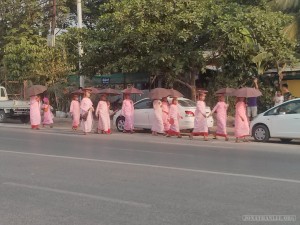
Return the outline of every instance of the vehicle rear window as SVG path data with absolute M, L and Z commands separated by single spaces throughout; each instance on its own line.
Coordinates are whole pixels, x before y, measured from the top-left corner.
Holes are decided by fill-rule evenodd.
M 186 107 L 196 107 L 196 103 L 194 101 L 187 99 L 185 100 L 178 100 L 178 102 L 181 106 Z

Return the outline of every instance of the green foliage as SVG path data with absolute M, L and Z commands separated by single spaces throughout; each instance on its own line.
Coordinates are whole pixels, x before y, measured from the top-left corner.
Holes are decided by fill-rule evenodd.
M 6 69 L 9 75 L 9 78 L 13 80 L 31 80 L 42 84 L 47 83 L 53 83 L 62 78 L 70 71 L 70 67 L 67 61 L 67 56 L 63 46 L 57 46 L 56 48 L 46 47 L 46 39 L 39 37 L 35 37 L 35 40 L 31 40 L 26 38 L 22 38 L 18 41 L 13 41 L 7 44 L 4 51 L 5 53 L 3 61 Z
M 186 84 L 192 90 L 195 86 L 194 81 L 198 71 L 204 68 L 203 47 L 208 32 L 204 29 L 209 22 L 210 17 L 206 6 L 212 2 L 208 0 L 202 0 L 200 5 L 196 0 L 188 1 L 183 0 L 175 1 L 168 1 L 156 0 L 152 1 L 136 0 L 131 1 L 127 0 L 122 1 L 112 0 L 101 7 L 101 15 L 94 30 L 87 32 L 84 45 L 85 49 L 84 64 L 84 69 L 92 74 L 96 72 L 104 73 L 121 72 L 136 72 L 140 71 L 147 72 L 154 75 L 162 75 L 171 85 L 175 82 L 179 81 Z
M 67 0 L 58 1 L 58 14 L 57 27 L 67 30 L 57 37 L 57 47 L 52 49 L 46 46 L 46 37 L 49 32 L 49 23 L 51 19 L 51 8 L 52 1 L 18 0 L 13 1 L 3 0 L 0 4 L 0 62 L 4 63 L 11 78 L 19 80 L 26 79 L 32 79 L 37 81 L 54 83 L 63 77 L 69 71 L 78 69 L 78 40 L 84 44 L 83 66 L 82 73 L 87 74 L 122 72 L 135 72 L 142 71 L 163 78 L 171 87 L 176 81 L 185 84 L 190 90 L 195 90 L 195 78 L 200 71 L 204 72 L 207 65 L 212 65 L 222 70 L 211 84 L 211 88 L 216 88 L 219 84 L 223 86 L 232 84 L 236 87 L 245 85 L 252 80 L 253 75 L 262 74 L 265 69 L 279 65 L 286 65 L 294 60 L 295 43 L 287 35 L 287 26 L 293 21 L 293 17 L 283 13 L 272 11 L 268 0 L 121 0 L 91 0 L 83 1 L 83 20 L 86 27 L 82 30 L 65 27 L 74 26 L 74 17 L 77 13 L 75 1 Z M 282 10 L 300 7 L 296 4 L 286 5 L 284 0 L 274 0 L 275 3 L 283 3 Z M 288 29 L 295 31 L 296 23 Z M 300 2 L 295 0 L 289 2 Z
M 92 74 L 96 72 L 104 73 L 115 72 L 128 72 L 145 71 L 152 74 L 162 74 L 171 82 L 179 79 L 193 86 L 193 74 L 204 69 L 206 65 L 216 65 L 224 70 L 224 75 L 233 74 L 240 77 L 241 82 L 244 78 L 262 72 L 257 70 L 257 65 L 251 60 L 262 52 L 267 52 L 268 56 L 273 56 L 264 59 L 264 67 L 275 66 L 276 62 L 284 59 L 288 60 L 293 57 L 294 44 L 284 36 L 283 29 L 291 20 L 291 18 L 279 12 L 273 12 L 266 6 L 265 1 L 257 1 L 257 4 L 249 1 L 220 1 L 216 2 L 211 0 L 171 1 L 166 2 L 162 0 L 125 0 L 121 1 L 113 0 L 100 7 L 101 14 L 94 30 L 86 30 L 85 43 L 84 69 Z M 210 52 L 205 58 L 204 52 Z

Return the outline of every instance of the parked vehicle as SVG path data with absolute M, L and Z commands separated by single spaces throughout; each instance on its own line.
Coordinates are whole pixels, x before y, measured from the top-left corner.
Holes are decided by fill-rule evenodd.
M 251 122 L 250 129 L 255 140 L 259 142 L 267 142 L 271 138 L 279 138 L 283 142 L 289 142 L 293 139 L 300 139 L 300 97 L 283 103 L 266 111 L 266 112 L 260 114 Z
M 134 104 L 135 109 L 134 114 L 134 124 L 135 128 L 147 129 L 151 129 L 152 125 L 151 123 L 151 119 L 153 115 L 153 105 L 152 100 L 148 98 L 143 99 L 138 101 Z M 184 130 L 188 129 L 193 129 L 194 125 L 194 116 L 196 108 L 196 103 L 186 98 L 178 98 L 179 107 L 179 111 L 183 118 L 184 119 L 179 120 L 180 129 Z M 118 131 L 123 132 L 125 119 L 121 114 L 121 109 L 113 116 L 113 124 L 117 127 Z M 208 117 L 208 127 L 212 127 L 214 122 L 212 117 Z M 211 111 L 210 107 L 206 107 L 206 114 L 209 115 Z M 168 100 L 171 102 L 171 99 Z
M 0 87 L 0 122 L 5 122 L 6 117 L 7 118 L 20 118 L 21 122 L 25 123 L 29 122 L 30 118 L 30 106 L 29 101 L 11 100 L 9 100 L 5 87 L 1 86 Z

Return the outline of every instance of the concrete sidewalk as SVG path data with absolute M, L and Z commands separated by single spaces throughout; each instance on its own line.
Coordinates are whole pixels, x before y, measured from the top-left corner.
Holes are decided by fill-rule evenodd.
M 71 128 L 72 124 L 72 119 L 70 118 L 55 118 L 54 121 L 54 127 L 59 128 Z M 229 118 L 228 121 L 227 131 L 229 136 L 234 136 L 234 129 L 233 122 L 232 118 Z M 216 126 L 209 128 L 210 135 L 211 134 L 213 134 L 215 132 L 216 128 Z M 116 125 L 112 124 L 112 129 L 113 131 L 117 131 L 115 126 Z M 94 128 L 95 126 L 96 128 L 95 124 L 96 124 L 99 122 L 94 120 Z M 183 132 L 183 134 L 185 133 L 187 132 Z
M 54 128 L 59 129 L 71 129 L 72 125 L 72 119 L 70 118 L 61 118 L 55 117 L 54 120 Z M 22 123 L 18 120 L 7 120 L 7 122 L 5 123 L 0 123 L 0 127 L 8 127 L 25 128 L 30 127 L 30 124 L 24 124 Z M 228 122 L 227 131 L 229 136 L 234 136 L 234 131 L 233 122 L 232 118 L 229 118 L 227 124 Z M 212 134 L 215 132 L 216 128 L 216 126 L 209 128 L 209 133 Z M 94 120 L 94 126 L 93 124 L 94 130 L 97 126 L 98 121 Z M 117 132 L 115 125 L 112 124 L 112 130 L 115 132 Z M 183 131 L 182 134 L 184 135 L 188 135 L 188 131 Z M 141 130 L 141 132 L 149 133 L 149 131 L 145 131 Z

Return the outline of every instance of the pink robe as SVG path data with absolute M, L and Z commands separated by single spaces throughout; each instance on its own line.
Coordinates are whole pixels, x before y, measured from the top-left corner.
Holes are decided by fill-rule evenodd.
M 128 99 L 126 99 L 123 101 L 121 113 L 125 118 L 124 130 L 127 131 L 133 131 L 134 127 L 134 110 L 133 101 Z
M 171 104 L 169 111 L 169 117 L 170 127 L 167 133 L 169 134 L 167 135 L 180 135 L 179 120 L 181 116 L 180 117 L 178 106 L 179 105 Z
M 82 120 L 81 123 L 82 128 L 84 132 L 91 132 L 93 124 L 93 119 L 92 110 L 88 110 L 93 106 L 91 99 L 90 101 L 90 98 L 84 97 L 86 98 L 83 98 L 80 105 L 81 113 L 82 114 L 83 114 L 88 111 L 89 111 L 86 121 Z
M 98 129 L 98 131 L 102 131 L 106 133 L 109 133 L 110 129 L 110 123 L 109 112 L 108 105 L 106 101 L 102 101 L 100 100 L 96 109 L 96 116 L 99 116 Z
M 53 117 L 54 117 L 51 111 L 51 106 L 48 104 L 44 104 L 43 103 L 42 108 L 44 112 L 43 125 L 52 125 L 53 123 Z
M 212 113 L 216 112 L 217 125 L 216 136 L 228 137 L 227 136 L 227 125 L 226 127 L 227 119 L 227 113 L 228 105 L 224 102 L 218 102 L 212 111 Z
M 162 118 L 164 127 L 164 131 L 167 132 L 170 128 L 170 124 L 168 119 L 169 117 L 169 104 L 166 102 L 162 102 Z
M 234 128 L 236 138 L 242 138 L 250 135 L 250 131 L 249 124 L 246 112 L 246 104 L 243 102 L 238 102 L 236 103 L 235 122 L 235 130 Z M 242 117 L 243 119 L 245 121 L 242 121 Z
M 110 110 L 110 103 L 111 102 L 107 101 L 108 113 L 107 121 L 108 127 L 108 133 L 111 133 L 111 125 Z
M 73 128 L 77 128 L 79 126 L 80 120 L 80 105 L 79 101 L 75 100 L 72 100 L 70 107 L 70 112 L 72 116 L 73 122 L 72 121 L 72 126 Z
M 197 136 L 208 136 L 208 128 L 206 114 L 206 105 L 204 101 L 197 101 L 196 112 L 195 110 L 194 128 L 192 134 L 192 135 Z
M 162 115 L 162 102 L 159 100 L 154 100 L 153 105 L 153 112 L 152 125 L 152 129 L 151 129 L 153 132 L 162 133 L 164 132 L 164 129 Z
M 40 101 L 37 101 L 36 98 L 38 96 L 34 96 L 30 97 L 30 120 L 32 128 L 37 128 L 41 123 L 41 116 L 40 105 Z

